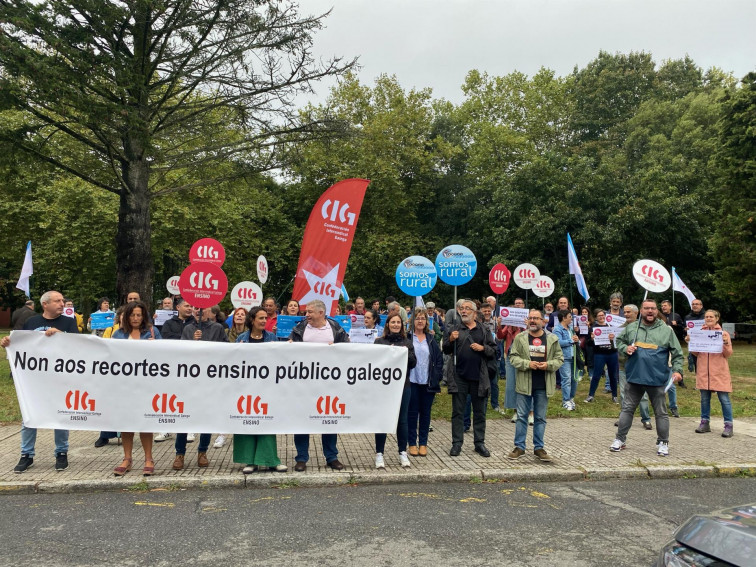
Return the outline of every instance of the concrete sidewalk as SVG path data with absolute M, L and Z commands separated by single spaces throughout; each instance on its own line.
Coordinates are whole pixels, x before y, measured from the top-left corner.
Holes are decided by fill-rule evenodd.
M 115 477 L 111 471 L 122 460 L 122 448 L 114 441 L 99 449 L 93 446 L 99 434 L 89 431 L 72 431 L 70 437 L 69 468 L 61 473 L 54 470 L 54 446 L 52 430 L 39 430 L 33 467 L 22 474 L 12 472 L 20 456 L 20 425 L 0 427 L 0 493 L 62 492 L 154 488 L 174 489 L 179 488 L 235 486 L 241 487 L 306 486 L 357 483 L 380 483 L 488 480 L 527 481 L 547 480 L 554 481 L 642 478 L 668 478 L 756 475 L 756 417 L 735 421 L 733 439 L 721 438 L 722 422 L 714 420 L 711 434 L 696 434 L 697 418 L 671 418 L 670 457 L 656 456 L 656 432 L 644 430 L 637 417 L 628 436 L 627 449 L 617 454 L 608 451 L 616 430 L 611 419 L 587 418 L 553 418 L 548 421 L 545 441 L 547 450 L 554 458 L 553 463 L 542 463 L 532 455 L 531 427 L 526 455 L 514 462 L 505 456 L 512 450 L 515 425 L 504 419 L 488 420 L 486 442 L 492 457 L 484 458 L 474 453 L 471 433 L 466 434 L 462 455 L 450 458 L 451 434 L 449 421 L 434 420 L 426 457 L 411 457 L 412 465 L 409 469 L 400 468 L 394 436 L 390 435 L 386 445 L 386 470 L 376 471 L 374 467 L 374 436 L 367 434 L 339 435 L 339 459 L 345 466 L 345 471 L 335 472 L 327 467 L 322 455 L 319 435 L 311 436 L 310 459 L 306 473 L 293 473 L 295 450 L 292 435 L 278 436 L 279 458 L 290 468 L 288 473 L 254 473 L 246 476 L 241 473 L 242 465 L 232 462 L 233 451 L 230 439 L 222 449 L 209 448 L 210 467 L 200 470 L 196 465 L 197 442 L 188 445 L 185 470 L 173 472 L 174 439 L 154 444 L 155 477 L 142 477 L 143 454 L 139 443 L 135 442 L 134 469 L 123 477 Z

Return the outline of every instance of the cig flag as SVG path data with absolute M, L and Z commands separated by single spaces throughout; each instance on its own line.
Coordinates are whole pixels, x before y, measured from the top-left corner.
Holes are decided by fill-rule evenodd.
M 326 313 L 332 315 L 336 314 L 344 276 L 365 192 L 370 181 L 363 179 L 348 179 L 336 183 L 323 193 L 314 206 L 305 229 L 292 297 L 304 305 L 313 300 L 322 300 L 326 306 Z
M 587 302 L 590 297 L 580 265 L 574 247 L 570 234 L 568 232 L 567 236 L 569 273 L 575 276 L 576 283 L 579 293 L 582 295 Z
M 695 298 L 695 296 L 691 290 L 686 286 L 677 273 L 673 266 L 672 271 L 673 291 L 681 292 L 685 295 L 689 302 L 691 309 L 692 307 L 692 303 Z
M 28 298 L 30 295 L 30 278 L 33 273 L 31 241 L 28 241 L 24 261 L 19 279 L 16 285 L 16 288 L 23 290 Z

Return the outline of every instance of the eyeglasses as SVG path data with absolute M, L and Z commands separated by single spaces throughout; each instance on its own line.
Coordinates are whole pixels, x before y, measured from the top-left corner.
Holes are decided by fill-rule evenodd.
M 528 320 L 539 321 L 537 320 L 542 320 L 542 318 L 540 317 L 528 317 Z

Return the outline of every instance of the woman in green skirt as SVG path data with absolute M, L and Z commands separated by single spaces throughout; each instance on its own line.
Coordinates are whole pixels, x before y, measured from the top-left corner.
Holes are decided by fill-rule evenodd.
M 270 470 L 280 472 L 287 472 L 287 466 L 281 463 L 277 453 L 276 435 L 272 434 L 255 435 L 251 434 L 234 434 L 233 447 L 233 461 L 245 465 L 242 471 L 245 475 L 260 470 Z M 258 306 L 251 309 L 247 315 L 246 324 L 249 330 L 242 333 L 237 337 L 236 342 L 252 344 L 258 343 L 271 342 L 276 340 L 275 334 L 265 330 L 267 314 L 263 308 Z

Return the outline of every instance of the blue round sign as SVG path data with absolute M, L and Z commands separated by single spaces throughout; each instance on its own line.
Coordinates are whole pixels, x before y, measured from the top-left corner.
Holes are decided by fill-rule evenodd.
M 437 280 L 437 273 L 434 264 L 427 258 L 420 256 L 410 256 L 402 261 L 398 266 L 396 272 L 396 281 L 398 286 L 403 293 L 412 296 L 421 296 L 426 294 L 431 291 L 436 284 Z
M 448 285 L 458 286 L 469 282 L 475 275 L 477 268 L 477 261 L 475 255 L 467 248 L 461 245 L 450 245 L 442 249 L 437 256 L 435 264 L 439 278 Z

